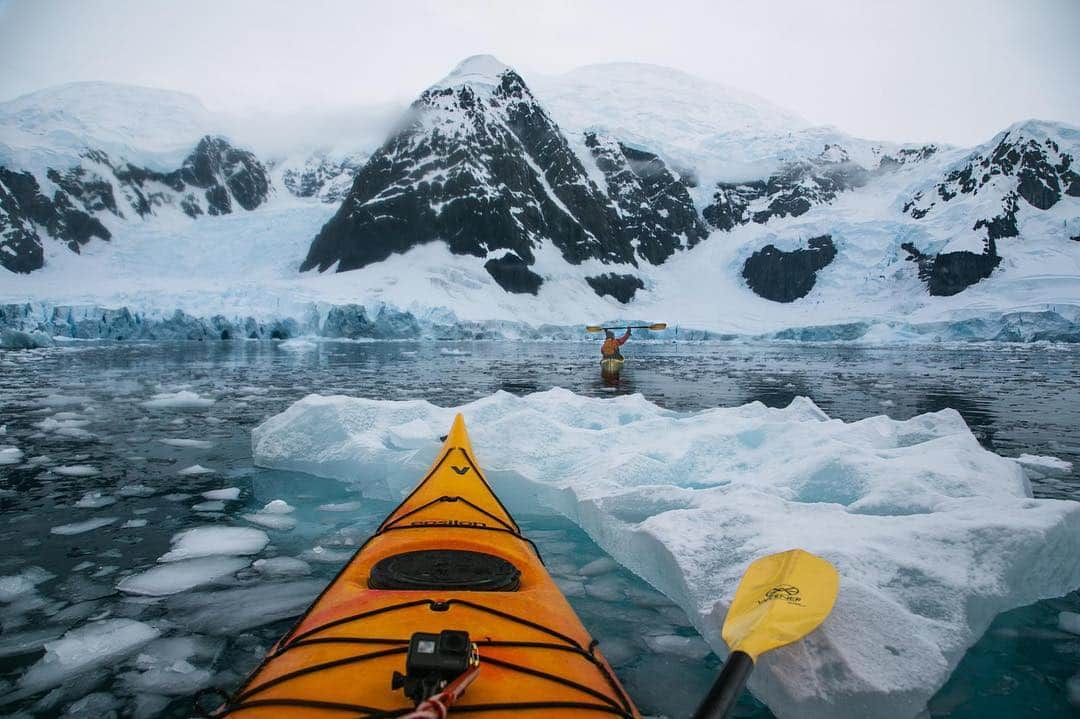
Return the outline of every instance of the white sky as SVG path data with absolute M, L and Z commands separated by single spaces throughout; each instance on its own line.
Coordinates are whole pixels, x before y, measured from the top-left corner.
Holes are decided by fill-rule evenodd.
M 406 102 L 468 55 L 491 52 L 523 73 L 555 73 L 593 62 L 634 61 L 666 65 L 764 96 L 817 123 L 832 124 L 862 137 L 903 141 L 935 140 L 967 145 L 984 141 L 1011 122 L 1032 117 L 1080 124 L 1080 0 L 850 0 L 763 0 L 740 2 L 681 0 L 591 0 L 506 2 L 395 0 L 332 2 L 327 0 L 243 1 L 0 0 L 0 99 L 74 80 L 107 80 L 182 90 L 198 95 L 211 109 L 228 111 L 334 109 L 384 101 Z

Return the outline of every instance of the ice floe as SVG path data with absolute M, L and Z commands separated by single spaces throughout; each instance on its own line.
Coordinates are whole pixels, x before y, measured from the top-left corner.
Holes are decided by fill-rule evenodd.
M 172 549 L 159 558 L 158 562 L 174 562 L 193 558 L 223 555 L 250 555 L 259 553 L 268 543 L 269 539 L 265 532 L 253 528 L 237 527 L 202 526 L 180 532 L 171 539 Z
M 198 464 L 194 464 L 179 471 L 178 474 L 182 476 L 191 476 L 196 475 L 211 474 L 215 472 L 215 470 L 207 468 Z
M 0 449 L 0 465 L 13 465 L 20 464 L 24 458 L 24 454 L 19 448 L 12 446 L 2 446 Z
M 251 566 L 261 574 L 274 577 L 297 576 L 304 576 L 311 573 L 311 565 L 301 559 L 290 557 L 274 557 L 272 558 L 256 560 Z
M 182 594 L 168 600 L 169 619 L 193 631 L 222 636 L 235 636 L 244 631 L 298 615 L 306 609 L 325 586 L 325 581 L 311 580 L 300 580 L 289 582 L 264 582 L 257 586 Z
M 52 527 L 50 531 L 52 534 L 63 535 L 76 535 L 92 531 L 112 524 L 118 521 L 118 517 L 99 517 L 79 522 L 71 523 Z
M 227 577 L 248 566 L 249 560 L 228 556 L 204 556 L 197 558 L 172 562 L 155 566 L 143 572 L 127 576 L 117 584 L 117 589 L 125 593 L 151 596 L 165 596 L 179 593 Z
M 142 402 L 142 406 L 152 409 L 203 409 L 209 407 L 215 403 L 216 399 L 203 397 L 196 393 L 186 390 L 182 390 L 174 393 L 162 393 L 156 394 L 149 400 Z
M 213 443 L 209 441 L 189 438 L 165 438 L 160 440 L 163 444 L 175 447 L 183 448 L 206 449 L 213 447 Z
M 221 489 L 207 491 L 202 493 L 203 497 L 208 500 L 215 500 L 234 501 L 240 498 L 240 489 L 236 487 L 230 487 Z
M 84 494 L 82 498 L 75 502 L 75 507 L 80 508 L 100 508 L 114 504 L 117 500 L 113 496 L 106 495 L 99 491 L 92 491 Z
M 779 717 L 912 717 L 918 714 L 998 613 L 1045 598 L 1064 595 L 1080 586 L 1080 502 L 1034 498 L 1019 462 L 985 451 L 957 412 L 945 410 L 900 421 L 881 415 L 850 423 L 832 419 L 805 397 L 782 409 L 756 404 L 686 413 L 665 410 L 637 395 L 595 400 L 557 389 L 522 397 L 500 392 L 454 410 L 419 401 L 397 402 L 311 395 L 253 430 L 253 452 L 257 465 L 353 481 L 376 477 L 393 497 L 407 492 L 425 471 L 458 409 L 466 416 L 479 462 L 505 501 L 541 501 L 576 521 L 610 554 L 678 604 L 718 655 L 727 654 L 719 631 L 737 582 L 750 560 L 797 546 L 828 558 L 840 571 L 842 588 L 833 614 L 809 639 L 763 656 L 749 686 Z M 582 582 L 585 594 L 613 596 L 624 590 L 601 574 Z M 432 438 L 421 446 L 401 447 L 401 436 Z M 320 547 L 302 556 L 309 561 L 331 551 Z
M 95 476 L 100 473 L 98 469 L 89 465 L 77 464 L 79 465 L 64 465 L 52 468 L 51 471 L 62 476 L 75 477 L 86 477 Z

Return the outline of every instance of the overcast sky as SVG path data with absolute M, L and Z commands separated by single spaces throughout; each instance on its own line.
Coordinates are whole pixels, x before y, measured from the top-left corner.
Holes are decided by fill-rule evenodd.
M 189 91 L 217 110 L 335 108 L 386 101 L 406 102 L 468 55 L 491 52 L 523 73 L 555 73 L 594 62 L 637 61 L 671 66 L 763 96 L 817 123 L 831 124 L 863 137 L 904 141 L 935 140 L 967 145 L 983 141 L 1013 121 L 1032 117 L 1080 123 L 1080 0 L 888 0 L 762 0 L 742 2 L 662 0 L 479 2 L 396 0 L 337 2 L 210 1 L 0 0 L 0 99 L 74 80 L 108 80 Z

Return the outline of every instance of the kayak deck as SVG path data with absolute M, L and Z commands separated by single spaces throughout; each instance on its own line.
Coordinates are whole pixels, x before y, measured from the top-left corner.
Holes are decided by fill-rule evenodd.
M 326 717 L 330 716 L 395 717 L 412 712 L 414 702 L 390 686 L 395 671 L 403 671 L 410 639 L 414 632 L 468 631 L 480 654 L 480 675 L 453 707 L 450 715 L 480 714 L 521 717 L 639 716 L 605 659 L 542 564 L 539 554 L 490 488 L 474 460 L 462 417 L 458 415 L 436 462 L 414 491 L 394 510 L 217 715 L 241 717 Z

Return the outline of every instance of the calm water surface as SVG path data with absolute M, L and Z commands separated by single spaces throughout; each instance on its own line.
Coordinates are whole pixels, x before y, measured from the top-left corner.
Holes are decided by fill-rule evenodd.
M 503 390 L 520 394 L 561 386 L 594 397 L 636 392 L 669 409 L 688 410 L 758 401 L 782 407 L 798 394 L 809 397 L 831 416 L 849 421 L 883 413 L 899 419 L 948 407 L 959 410 L 985 447 L 1003 455 L 1044 454 L 1071 461 L 1074 469 L 1034 481 L 1036 496 L 1080 499 L 1080 350 L 1052 346 L 889 349 L 763 345 L 635 345 L 621 383 L 614 387 L 599 379 L 593 344 L 429 343 L 328 343 L 290 349 L 267 342 L 81 345 L 0 355 L 0 444 L 19 447 L 21 460 L 0 467 L 0 577 L 0 680 L 0 713 L 16 716 L 189 716 L 191 694 L 205 686 L 234 687 L 392 507 L 340 482 L 252 467 L 250 428 L 310 392 L 390 399 L 423 398 L 441 405 L 457 405 Z M 643 713 L 687 717 L 720 666 L 680 610 L 630 573 L 601 561 L 605 554 L 576 526 L 537 507 L 511 507 L 590 631 L 594 634 Z M 1058 629 L 1059 611 L 1080 612 L 1080 593 L 1002 614 L 930 705 L 934 717 L 1076 716 L 1069 691 L 1080 693 L 1080 637 Z M 290 573 L 259 566 L 162 598 L 129 597 L 114 589 L 123 578 L 154 566 L 177 532 L 202 525 L 251 526 L 245 518 L 276 498 L 292 504 L 294 527 L 267 530 L 272 542 L 258 557 L 296 557 Z M 78 666 L 32 694 L 23 691 L 27 670 L 42 658 L 44 643 L 94 620 L 130 618 L 157 628 L 162 636 L 137 649 Z M 155 409 L 142 405 L 155 394 L 183 389 L 215 401 L 207 407 Z M 744 717 L 772 716 L 747 694 L 737 712 Z M 202 492 L 238 487 L 236 501 L 208 500 Z M 203 474 L 178 474 L 195 464 L 213 471 Z M 683 643 L 656 638 L 686 636 Z

